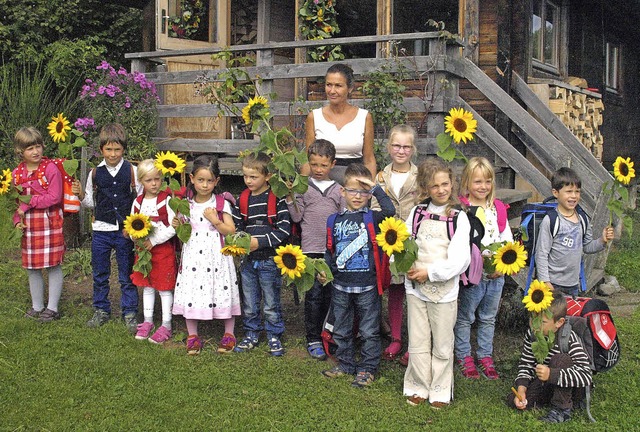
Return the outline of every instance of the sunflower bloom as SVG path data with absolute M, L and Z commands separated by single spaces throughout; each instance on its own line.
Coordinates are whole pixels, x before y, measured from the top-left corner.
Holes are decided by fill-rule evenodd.
M 375 236 L 378 244 L 389 257 L 395 252 L 402 252 L 404 249 L 404 241 L 409 237 L 409 233 L 404 222 L 393 217 L 386 217 L 380 224 L 380 233 Z
M 224 255 L 229 256 L 242 256 L 247 254 L 249 252 L 244 248 L 233 244 L 225 246 L 221 249 L 221 253 Z
M 634 162 L 631 161 L 630 158 L 623 159 L 622 157 L 618 156 L 615 161 L 613 165 L 614 169 L 614 176 L 617 181 L 627 186 L 630 183 L 631 179 L 635 177 Z
M 11 184 L 12 178 L 12 174 L 11 170 L 5 168 L 0 176 L 0 195 L 3 195 L 8 192 Z
M 466 144 L 468 141 L 473 139 L 473 135 L 477 129 L 477 120 L 474 119 L 472 113 L 464 110 L 463 108 L 453 108 L 449 111 L 449 115 L 445 117 L 445 132 L 449 134 L 458 145 L 462 141 Z
M 261 96 L 257 96 L 250 99 L 247 105 L 242 110 L 242 117 L 245 123 L 245 124 L 249 124 L 255 120 L 269 115 L 269 106 L 268 102 L 266 98 Z
M 508 242 L 497 250 L 494 259 L 494 263 L 497 271 L 506 275 L 512 275 L 516 273 L 525 266 L 527 255 L 523 245 L 515 242 Z
M 301 272 L 305 270 L 306 267 L 304 263 L 306 257 L 302 252 L 301 248 L 298 246 L 287 244 L 288 245 L 277 247 L 276 252 L 277 256 L 273 257 L 277 267 L 281 269 L 281 275 L 287 275 L 291 280 L 297 277 L 301 277 Z
M 525 305 L 528 311 L 538 313 L 547 309 L 553 300 L 553 296 L 552 292 L 545 283 L 538 280 L 534 280 L 529 288 L 528 294 L 524 297 L 522 301 Z
M 131 214 L 125 219 L 124 224 L 124 228 L 128 235 L 133 239 L 138 239 L 146 237 L 149 234 L 152 227 L 150 220 L 148 216 L 140 213 L 136 214 Z
M 59 113 L 56 117 L 52 117 L 52 122 L 49 123 L 48 128 L 49 133 L 53 140 L 53 141 L 57 143 L 66 141 L 68 135 L 68 131 L 71 131 L 70 123 L 66 117 L 64 117 L 63 113 Z
M 184 170 L 186 165 L 184 160 L 176 155 L 175 153 L 168 151 L 166 152 L 161 152 L 157 155 L 154 163 L 156 168 L 164 175 L 168 174 L 173 175 L 177 173 L 182 173 Z

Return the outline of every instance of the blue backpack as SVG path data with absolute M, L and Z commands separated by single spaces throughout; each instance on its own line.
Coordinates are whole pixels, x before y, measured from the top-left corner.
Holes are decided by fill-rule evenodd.
M 540 203 L 529 203 L 525 205 L 521 214 L 520 239 L 527 253 L 529 266 L 525 291 L 525 296 L 533 279 L 533 275 L 535 266 L 535 258 L 536 246 L 538 238 L 539 227 L 544 217 L 548 215 L 550 219 L 550 229 L 553 238 L 558 234 L 559 225 L 557 207 L 557 202 L 553 202 L 556 197 L 549 197 Z M 576 209 L 581 225 L 583 236 L 586 231 L 589 222 L 589 218 L 582 208 L 578 205 Z M 583 292 L 587 290 L 583 263 L 581 260 L 580 271 L 580 285 Z

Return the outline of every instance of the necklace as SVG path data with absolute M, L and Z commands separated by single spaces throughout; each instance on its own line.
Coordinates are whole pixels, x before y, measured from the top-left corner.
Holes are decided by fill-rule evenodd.
M 391 170 L 392 172 L 397 173 L 408 173 L 410 170 L 403 171 L 399 170 L 397 170 L 392 167 Z
M 562 216 L 566 218 L 570 218 L 574 216 L 576 213 L 576 212 L 574 209 L 573 212 L 571 214 L 567 215 L 563 214 L 564 213 L 559 212 Z

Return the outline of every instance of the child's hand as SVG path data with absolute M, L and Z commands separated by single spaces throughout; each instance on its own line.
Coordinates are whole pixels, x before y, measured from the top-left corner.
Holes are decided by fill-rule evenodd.
M 252 252 L 258 249 L 259 245 L 257 238 L 256 238 L 252 236 L 250 242 L 250 252 Z
M 316 277 L 317 280 L 323 285 L 325 285 L 327 281 L 326 275 L 325 272 L 319 272 Z
M 550 374 L 550 369 L 547 365 L 538 364 L 535 369 L 536 375 L 540 380 L 544 382 L 548 381 Z
M 549 290 L 554 291 L 554 287 L 551 283 L 547 281 L 546 283 L 545 281 L 545 283 Z
M 495 272 L 486 276 L 487 278 L 491 280 L 499 278 L 499 277 L 503 276 L 503 273 L 499 272 L 500 271 L 495 271 Z
M 375 183 L 371 180 L 367 178 L 363 177 L 356 177 L 355 180 L 359 182 L 363 187 L 368 187 L 368 189 L 372 189 L 375 185 Z
M 174 229 L 178 227 L 181 223 L 178 217 L 174 216 L 174 218 L 172 220 L 171 225 Z
M 122 229 L 122 234 L 125 239 L 131 239 L 131 238 L 127 231 L 125 230 L 127 229 Z
M 26 228 L 27 228 L 27 226 L 24 222 L 24 219 L 21 219 L 20 222 L 19 222 L 15 224 L 15 228 L 16 228 L 22 231 L 23 230 Z
M 522 386 L 518 386 L 518 392 L 517 390 L 518 396 L 514 397 L 514 404 L 516 408 L 522 410 L 526 409 L 528 402 L 526 398 L 526 387 Z
M 74 194 L 80 198 L 82 193 L 81 183 L 80 182 L 78 179 L 74 179 L 73 183 L 72 184 L 72 190 L 73 194 Z
M 146 250 L 150 251 L 153 247 L 153 245 L 150 241 L 149 239 L 145 239 L 143 243 L 144 246 Z
M 16 211 L 18 215 L 21 219 L 24 219 L 25 214 L 24 210 L 20 209 L 19 207 Z
M 413 267 L 407 271 L 406 276 L 411 280 L 418 283 L 425 283 L 428 279 L 428 271 L 425 269 L 418 269 Z
M 209 207 L 204 210 L 203 215 L 212 225 L 216 226 L 221 222 L 215 209 L 211 207 Z
M 604 243 L 608 243 L 609 241 L 613 240 L 614 236 L 614 231 L 613 227 L 609 226 L 603 229 L 602 239 Z

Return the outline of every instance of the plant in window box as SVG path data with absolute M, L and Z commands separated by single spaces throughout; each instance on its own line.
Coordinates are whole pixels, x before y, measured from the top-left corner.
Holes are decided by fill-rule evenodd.
M 298 12 L 301 21 L 300 32 L 303 38 L 309 40 L 319 40 L 331 38 L 340 31 L 337 21 L 337 13 L 334 7 L 335 0 L 306 0 Z M 310 48 L 307 51 L 308 60 L 313 62 L 332 61 L 344 60 L 344 56 L 339 45 L 329 45 Z
M 195 39 L 195 37 L 201 29 L 201 20 L 208 12 L 203 0 L 182 0 L 180 3 L 180 14 L 169 17 L 169 28 L 168 32 L 170 37 L 185 39 Z

